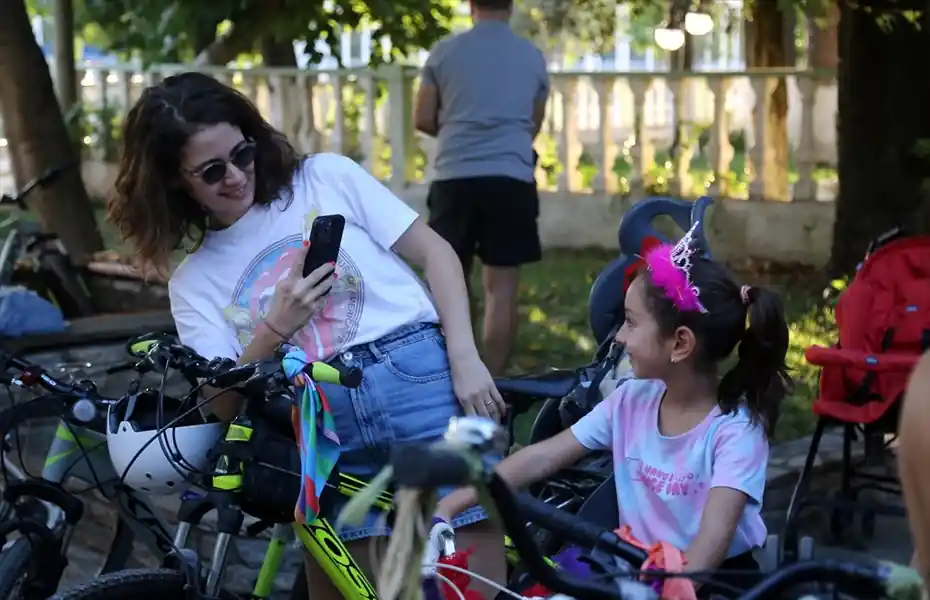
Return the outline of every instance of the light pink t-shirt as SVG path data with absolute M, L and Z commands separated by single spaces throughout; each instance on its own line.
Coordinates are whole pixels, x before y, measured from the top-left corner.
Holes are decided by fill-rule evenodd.
M 725 416 L 716 406 L 699 425 L 687 433 L 673 437 L 660 435 L 658 427 L 658 409 L 666 388 L 660 381 L 631 379 L 621 384 L 618 389 L 572 427 L 573 434 L 582 445 L 591 450 L 612 450 L 621 525 L 629 525 L 637 538 L 648 544 L 664 541 L 686 551 L 697 535 L 703 509 L 711 487 L 727 487 L 741 491 L 750 498 L 739 523 L 727 557 L 739 555 L 762 545 L 766 537 L 766 529 L 760 514 L 766 478 L 768 443 L 762 428 L 751 423 L 746 409 Z

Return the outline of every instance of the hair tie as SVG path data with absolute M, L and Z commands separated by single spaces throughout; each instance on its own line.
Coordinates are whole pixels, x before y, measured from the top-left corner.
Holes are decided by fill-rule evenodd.
M 740 295 L 743 305 L 747 306 L 751 304 L 750 294 L 751 286 L 747 285 L 743 285 L 740 289 Z

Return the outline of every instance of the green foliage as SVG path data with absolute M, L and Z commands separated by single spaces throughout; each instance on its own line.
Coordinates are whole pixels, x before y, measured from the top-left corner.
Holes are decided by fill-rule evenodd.
M 147 2 L 124 0 L 79 0 L 75 8 L 77 22 L 87 36 L 103 47 L 126 57 L 133 56 L 149 62 L 190 60 L 218 36 L 228 32 L 248 40 L 250 50 L 261 37 L 307 42 L 307 52 L 313 61 L 320 58 L 314 43 L 322 40 L 338 55 L 339 34 L 343 27 L 353 28 L 364 26 L 370 29 L 375 39 L 386 37 L 391 43 L 390 56 L 386 55 L 380 45 L 373 45 L 373 60 L 377 62 L 404 56 L 413 51 L 429 47 L 447 32 L 453 13 L 454 0 L 397 0 L 389 3 L 372 0 L 337 0 L 330 2 L 308 2 L 297 0 L 215 0 L 211 2 L 194 2 L 190 0 L 151 0 Z
M 667 17 L 667 9 L 656 3 L 634 3 L 631 8 L 629 21 L 625 33 L 630 37 L 632 49 L 638 52 L 642 52 L 654 46 L 654 31 Z
M 588 50 L 597 52 L 606 51 L 613 47 L 616 24 L 617 0 L 516 0 L 514 23 L 516 29 L 542 47 L 547 48 L 570 41 Z
M 748 197 L 749 185 L 753 178 L 745 130 L 730 132 L 729 141 L 733 154 L 727 169 L 721 175 L 721 189 L 724 196 L 734 198 Z M 694 125 L 689 136 L 698 140 L 697 146 L 689 164 L 690 187 L 683 192 L 685 196 L 694 198 L 706 193 L 715 176 L 709 153 L 710 125 Z M 658 147 L 644 175 L 643 187 L 646 195 L 668 195 L 671 191 L 671 182 L 676 178 L 673 148 Z M 538 137 L 534 146 L 539 154 L 539 164 L 545 175 L 544 186 L 555 187 L 563 167 L 558 155 L 557 140 L 548 132 L 542 132 Z M 617 195 L 628 198 L 632 192 L 631 182 L 634 177 L 631 147 L 627 145 L 621 148 L 611 169 L 618 182 Z M 581 174 L 581 185 L 583 189 L 592 189 L 599 167 L 591 148 L 584 147 L 575 168 Z M 837 173 L 833 165 L 819 164 L 813 168 L 812 179 L 820 183 L 837 181 Z M 795 166 L 793 153 L 789 152 L 788 180 L 794 184 L 800 178 Z
M 99 155 L 95 157 L 110 163 L 118 158 L 120 142 L 120 119 L 124 111 L 120 107 L 113 105 L 101 107 L 89 108 L 83 104 L 77 104 L 65 113 L 64 119 L 72 141 L 79 150 L 83 157 L 88 157 L 93 148 L 98 150 Z

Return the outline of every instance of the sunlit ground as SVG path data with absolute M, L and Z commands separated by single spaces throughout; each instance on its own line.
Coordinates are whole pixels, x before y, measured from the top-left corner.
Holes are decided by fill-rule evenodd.
M 615 254 L 604 251 L 547 251 L 542 262 L 526 267 L 522 276 L 520 304 L 520 325 L 512 369 L 513 374 L 543 371 L 551 367 L 576 367 L 589 363 L 596 347 L 588 326 L 587 303 L 590 288 L 597 274 Z M 755 276 L 750 273 L 740 273 L 739 278 L 749 283 L 769 286 L 782 293 L 790 326 L 791 345 L 787 362 L 797 383 L 794 393 L 785 401 L 776 434 L 777 439 L 789 439 L 811 433 L 813 422 L 809 407 L 816 392 L 818 372 L 803 360 L 803 351 L 812 344 L 830 345 L 833 341 L 833 310 L 823 307 L 822 292 L 828 282 L 814 275 L 794 276 Z M 473 289 L 480 290 L 480 276 L 475 272 Z M 528 419 L 519 427 L 524 436 L 528 430 L 530 423 Z

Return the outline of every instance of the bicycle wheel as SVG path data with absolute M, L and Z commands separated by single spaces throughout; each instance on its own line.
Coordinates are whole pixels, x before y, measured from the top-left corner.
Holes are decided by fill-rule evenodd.
M 75 587 L 51 597 L 49 600 L 183 600 L 186 596 L 186 581 L 184 576 L 179 570 L 152 568 L 118 571 L 102 576 L 92 581 Z M 233 599 L 238 597 L 222 589 L 218 596 L 223 599 Z
M 18 538 L 7 548 L 0 553 L 0 600 L 19 600 L 24 597 L 24 586 L 30 575 L 30 568 L 34 553 L 32 543 L 26 538 Z
M 185 577 L 180 571 L 168 569 L 153 569 L 149 568 L 120 571 L 108 574 L 55 595 L 50 600 L 179 600 L 184 598 Z

